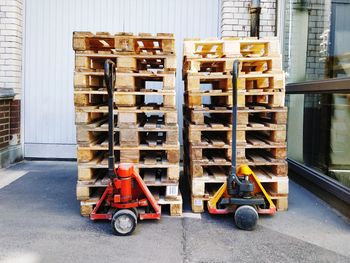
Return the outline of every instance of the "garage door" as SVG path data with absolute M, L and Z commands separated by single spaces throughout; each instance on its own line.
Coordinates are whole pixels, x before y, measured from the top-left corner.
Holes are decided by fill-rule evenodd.
M 122 31 L 131 32 L 148 32 L 152 33 L 163 32 L 175 32 L 178 58 L 177 85 L 177 103 L 180 125 L 182 121 L 183 85 L 181 78 L 182 44 L 183 37 L 199 37 L 203 38 L 217 36 L 218 30 L 219 0 L 213 0 L 27 0 L 25 6 L 25 26 L 24 99 L 24 151 L 25 157 L 55 158 L 75 158 L 76 138 L 74 120 L 73 87 L 74 54 L 72 50 L 72 31 L 108 31 L 113 33 Z

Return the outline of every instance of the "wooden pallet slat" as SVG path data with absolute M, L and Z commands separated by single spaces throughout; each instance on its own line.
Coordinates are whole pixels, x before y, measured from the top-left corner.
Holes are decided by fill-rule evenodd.
M 113 35 L 107 32 L 98 32 L 94 34 L 90 32 L 73 32 L 73 50 L 80 52 L 91 52 L 103 54 L 152 54 L 175 54 L 175 40 L 173 34 L 168 34 L 156 35 L 141 33 L 139 35 L 135 35 L 123 32 Z
M 253 58 L 266 57 L 271 57 L 280 56 L 280 52 L 279 43 L 277 38 L 273 38 L 249 39 L 244 39 L 229 37 L 220 40 L 218 39 L 209 39 L 205 40 L 195 39 L 185 39 L 184 42 L 183 53 L 184 57 L 191 58 L 208 58 L 235 57 L 249 57 Z
M 282 61 L 281 57 L 271 57 L 251 58 L 247 57 L 227 58 L 189 58 L 185 57 L 184 60 L 182 75 L 184 80 L 188 76 L 196 76 L 219 75 L 230 75 L 232 71 L 233 67 L 233 63 L 236 59 L 240 62 L 239 67 L 239 76 L 245 75 L 246 77 L 253 76 L 255 74 L 259 74 L 261 75 L 274 73 L 275 74 L 280 74 L 284 72 L 281 69 Z

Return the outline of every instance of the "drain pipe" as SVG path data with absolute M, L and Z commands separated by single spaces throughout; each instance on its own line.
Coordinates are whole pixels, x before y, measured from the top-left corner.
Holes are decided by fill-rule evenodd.
M 251 21 L 250 34 L 251 37 L 257 37 L 259 38 L 260 19 L 261 6 L 260 5 L 260 0 L 251 0 L 251 3 L 249 9 L 250 17 Z

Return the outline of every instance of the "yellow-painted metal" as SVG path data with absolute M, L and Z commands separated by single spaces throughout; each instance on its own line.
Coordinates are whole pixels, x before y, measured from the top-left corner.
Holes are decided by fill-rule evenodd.
M 270 208 L 274 208 L 275 206 L 270 197 L 262 185 L 260 181 L 256 175 L 254 173 L 249 167 L 250 166 L 245 165 L 241 165 L 238 170 L 238 174 L 245 175 L 252 175 L 259 187 L 262 192 L 269 203 L 270 207 Z
M 270 208 L 275 208 L 275 206 L 270 197 L 260 182 L 258 178 L 250 168 L 246 165 L 242 165 L 238 168 L 237 173 L 238 176 L 248 175 L 252 175 L 255 181 L 259 187 L 266 199 L 269 203 Z M 227 185 L 226 181 L 214 195 L 214 196 L 209 199 L 207 205 L 209 210 L 211 208 L 216 208 L 216 206 L 218 202 L 222 196 L 226 191 Z
M 227 184 L 227 182 L 225 182 L 214 195 L 213 197 L 209 199 L 207 205 L 209 210 L 211 208 L 216 208 L 216 205 L 219 200 L 226 190 Z

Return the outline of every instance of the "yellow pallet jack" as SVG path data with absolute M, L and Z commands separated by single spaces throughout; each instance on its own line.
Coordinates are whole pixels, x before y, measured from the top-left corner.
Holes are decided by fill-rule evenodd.
M 235 60 L 233 65 L 232 80 L 233 97 L 232 120 L 232 145 L 231 172 L 226 181 L 208 201 L 207 206 L 210 214 L 225 214 L 234 213 L 234 220 L 237 227 L 244 230 L 252 230 L 256 227 L 259 216 L 258 214 L 273 214 L 276 212 L 276 208 L 270 197 L 260 182 L 258 178 L 250 168 L 246 165 L 241 165 L 237 168 L 236 161 L 236 151 L 237 137 L 236 133 L 237 121 L 237 89 L 238 69 L 239 61 Z

